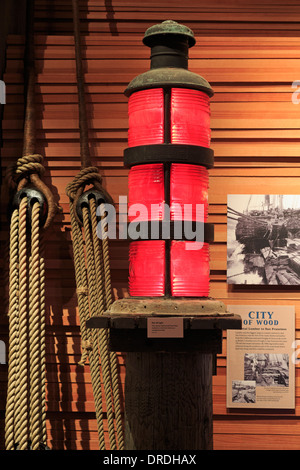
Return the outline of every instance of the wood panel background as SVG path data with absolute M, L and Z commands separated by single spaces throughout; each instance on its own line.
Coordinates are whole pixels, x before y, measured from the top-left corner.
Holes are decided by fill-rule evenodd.
M 296 309 L 296 338 L 300 337 L 300 292 L 297 288 L 239 287 L 226 285 L 226 208 L 227 194 L 242 193 L 299 194 L 300 160 L 300 106 L 292 103 L 292 83 L 300 78 L 300 7 L 298 1 L 266 0 L 255 2 L 240 0 L 223 1 L 185 0 L 184 5 L 178 0 L 80 0 L 80 11 L 82 23 L 84 64 L 91 147 L 94 163 L 101 169 L 107 189 L 117 202 L 119 195 L 127 195 L 127 170 L 123 169 L 122 155 L 127 143 L 127 100 L 122 93 L 131 79 L 149 68 L 149 49 L 142 45 L 142 37 L 147 27 L 169 18 L 185 24 L 193 29 L 198 43 L 190 52 L 190 69 L 206 78 L 216 91 L 211 103 L 212 146 L 215 152 L 215 166 L 210 172 L 209 221 L 215 224 L 215 241 L 211 247 L 211 296 L 230 304 L 293 304 Z M 46 158 L 45 182 L 50 186 L 63 210 L 56 218 L 47 238 L 47 422 L 49 446 L 54 449 L 97 449 L 97 435 L 89 368 L 76 365 L 80 355 L 80 337 L 71 243 L 69 209 L 65 188 L 80 168 L 74 45 L 72 31 L 71 0 L 36 0 L 35 16 L 37 85 L 36 90 L 38 118 L 38 149 Z M 226 381 L 226 335 L 224 335 L 223 352 L 217 357 L 217 374 L 213 380 L 214 444 L 215 450 L 230 449 L 300 449 L 300 396 L 299 369 L 296 365 L 296 412 L 254 410 L 239 412 L 226 409 L 225 385 Z M 1 161 L 3 169 L 21 155 L 22 147 L 23 105 L 23 62 L 24 36 L 9 35 L 4 79 L 7 87 L 7 103 L 4 110 Z M 128 256 L 128 243 L 111 241 L 111 262 L 115 298 L 127 296 Z M 7 367 L 0 364 L 0 431 L 2 449 L 3 438 Z M 8 342 L 7 308 L 2 301 L 0 321 L 0 339 Z M 3 246 L 8 234 L 4 192 L 1 206 L 2 222 L 1 241 Z M 119 355 L 120 374 L 123 384 L 125 376 L 125 357 Z M 5 277 L 5 263 L 2 256 L 2 298 L 7 288 Z

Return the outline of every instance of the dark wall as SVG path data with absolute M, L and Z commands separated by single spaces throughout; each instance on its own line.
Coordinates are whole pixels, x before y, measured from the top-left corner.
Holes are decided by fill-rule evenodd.
M 3 75 L 5 71 L 6 54 L 6 50 L 7 36 L 10 34 L 18 34 L 22 35 L 25 33 L 26 19 L 26 0 L 0 0 L 0 79 L 3 79 Z M 3 106 L 4 105 L 0 104 L 0 153 L 1 155 L 2 140 L 1 125 L 3 113 Z M 0 182 L 1 180 L 1 172 L 0 174 Z
M 25 22 L 26 16 L 25 12 L 26 6 L 26 0 L 0 0 L 0 77 L 2 77 L 5 66 L 5 60 L 6 40 L 8 34 L 24 34 L 25 30 Z

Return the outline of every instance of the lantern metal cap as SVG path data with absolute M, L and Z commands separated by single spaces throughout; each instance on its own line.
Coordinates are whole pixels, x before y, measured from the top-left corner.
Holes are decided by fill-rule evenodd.
M 152 41 L 159 36 L 165 36 L 169 35 L 184 36 L 188 42 L 189 47 L 194 46 L 196 42 L 193 31 L 185 25 L 182 25 L 172 20 L 166 20 L 159 24 L 154 25 L 148 28 L 145 33 L 143 40 L 143 43 L 151 48 Z
M 125 91 L 125 96 L 130 96 L 133 92 L 151 88 L 166 87 L 178 87 L 196 89 L 205 92 L 210 97 L 212 97 L 214 93 L 209 83 L 201 76 L 193 72 L 180 68 L 172 68 L 163 68 L 150 70 L 134 78 L 129 84 Z

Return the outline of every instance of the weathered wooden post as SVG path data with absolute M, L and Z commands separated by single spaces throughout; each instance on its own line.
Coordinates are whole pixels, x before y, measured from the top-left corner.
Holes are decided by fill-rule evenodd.
M 241 328 L 241 319 L 227 311 L 223 303 L 209 297 L 209 243 L 214 239 L 214 226 L 207 223 L 208 203 L 208 169 L 213 166 L 214 158 L 210 143 L 210 116 L 209 99 L 214 93 L 205 79 L 188 70 L 188 51 L 195 43 L 194 34 L 190 29 L 173 21 L 167 21 L 147 29 L 143 42 L 151 48 L 151 69 L 132 80 L 125 92 L 129 99 L 129 122 L 128 145 L 124 153 L 124 162 L 129 169 L 128 234 L 130 238 L 129 298 L 115 301 L 105 315 L 91 318 L 86 325 L 91 328 L 110 328 L 110 350 L 126 352 L 125 415 L 125 450 L 196 450 L 213 449 L 212 413 L 212 377 L 214 373 L 216 355 L 222 351 L 222 331 L 231 328 Z

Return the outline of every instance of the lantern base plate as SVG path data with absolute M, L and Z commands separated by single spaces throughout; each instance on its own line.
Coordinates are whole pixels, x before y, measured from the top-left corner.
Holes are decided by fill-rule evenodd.
M 179 299 L 173 298 L 135 298 L 131 297 L 115 301 L 107 312 L 102 315 L 91 317 L 86 323 L 87 328 L 110 328 L 110 350 L 122 352 L 148 351 L 157 352 L 189 352 L 194 351 L 217 354 L 222 352 L 222 331 L 229 329 L 241 329 L 241 317 L 227 311 L 226 307 L 222 302 L 209 298 L 183 298 Z M 176 321 L 181 318 L 183 330 L 183 337 L 149 337 L 148 332 L 149 324 L 147 320 L 153 318 L 172 318 Z
M 206 315 L 204 316 L 211 315 L 215 316 L 224 315 L 233 315 L 228 312 L 224 303 L 208 297 L 199 298 L 157 297 L 131 297 L 117 300 L 112 305 L 106 313 L 122 315 L 127 314 L 136 315 L 177 315 L 181 316 L 192 315 Z

